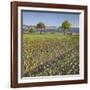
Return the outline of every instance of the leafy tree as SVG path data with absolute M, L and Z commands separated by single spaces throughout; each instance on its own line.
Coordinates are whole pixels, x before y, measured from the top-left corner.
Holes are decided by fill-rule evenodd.
M 70 30 L 71 28 L 71 23 L 69 21 L 65 20 L 62 24 L 60 28 L 63 30 L 65 36 L 66 33 L 66 30 Z
M 43 22 L 39 22 L 36 27 L 38 29 L 40 29 L 40 32 L 41 34 L 44 29 L 45 31 L 45 24 Z
M 34 32 L 34 28 L 30 28 L 29 31 L 31 33 L 33 33 Z

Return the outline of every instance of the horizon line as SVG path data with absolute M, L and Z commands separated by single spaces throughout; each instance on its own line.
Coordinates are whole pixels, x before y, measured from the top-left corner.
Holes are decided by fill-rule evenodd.
M 23 24 L 23 25 L 30 26 L 36 26 L 36 23 L 35 25 L 31 25 Z M 45 26 L 49 26 L 60 27 L 60 26 L 48 25 Z M 79 27 L 75 26 L 77 27 L 73 26 L 73 28 L 81 28 Z M 21 25 L 21 26 L 22 26 L 22 25 Z

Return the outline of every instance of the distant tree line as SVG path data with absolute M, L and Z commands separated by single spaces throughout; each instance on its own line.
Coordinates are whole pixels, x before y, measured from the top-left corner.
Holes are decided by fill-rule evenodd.
M 73 25 L 67 20 L 63 21 L 65 22 L 61 22 L 63 23 L 59 26 L 60 30 L 61 28 L 64 34 L 65 35 L 67 31 L 69 31 L 71 29 L 71 25 Z M 40 35 L 44 30 L 45 32 L 45 24 L 43 22 L 39 22 L 36 26 L 36 28 L 40 30 Z M 29 28 L 29 32 L 32 33 L 34 32 L 34 28 Z

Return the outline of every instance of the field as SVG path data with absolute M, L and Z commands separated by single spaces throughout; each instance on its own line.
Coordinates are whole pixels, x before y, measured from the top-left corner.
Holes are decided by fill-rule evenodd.
M 63 75 L 68 75 L 79 74 L 79 36 L 77 35 L 68 35 L 52 34 L 23 34 L 22 55 L 22 59 L 24 64 L 23 65 L 23 76 L 25 77 L 42 76 L 46 76 Z

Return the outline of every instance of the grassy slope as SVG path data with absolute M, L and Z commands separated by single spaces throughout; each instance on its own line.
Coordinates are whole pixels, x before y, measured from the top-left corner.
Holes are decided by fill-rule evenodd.
M 77 36 L 67 36 L 61 35 L 57 33 L 58 34 L 40 34 L 42 35 L 38 34 L 24 34 L 23 37 L 23 52 L 24 68 L 24 76 L 38 76 L 55 75 L 61 75 L 74 74 L 78 74 L 79 72 L 79 50 L 78 52 L 79 42 L 78 44 L 79 37 Z

